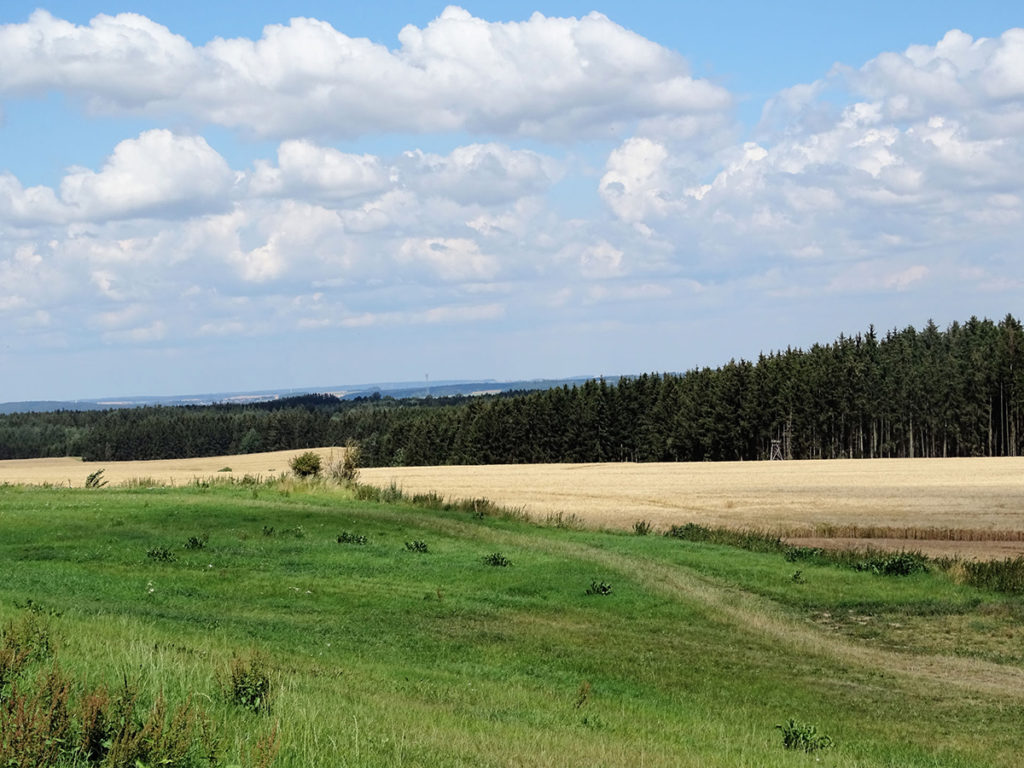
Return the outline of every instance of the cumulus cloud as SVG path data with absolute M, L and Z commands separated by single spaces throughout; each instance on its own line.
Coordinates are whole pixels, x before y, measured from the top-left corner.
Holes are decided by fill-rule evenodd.
M 250 181 L 250 190 L 253 194 L 276 196 L 309 194 L 329 199 L 342 200 L 384 191 L 392 181 L 388 170 L 377 157 L 365 154 L 359 155 L 344 153 L 336 149 L 320 146 L 305 140 L 288 140 L 278 147 L 278 166 L 274 167 L 264 161 L 258 163 Z
M 73 168 L 63 179 L 60 190 L 61 200 L 82 218 L 92 220 L 152 215 L 167 217 L 225 207 L 235 177 L 225 161 L 202 137 L 178 136 L 167 130 L 150 130 L 133 139 L 120 142 L 99 172 L 84 168 Z
M 763 124 L 746 142 L 707 132 L 728 110 L 729 94 L 688 75 L 683 59 L 599 16 L 491 24 L 452 7 L 425 28 L 405 27 L 396 50 L 347 37 L 324 23 L 303 19 L 269 28 L 259 40 L 217 40 L 197 48 L 140 16 L 99 17 L 83 28 L 36 13 L 26 24 L 0 27 L 0 93 L 36 93 L 56 87 L 84 99 L 92 110 L 178 114 L 284 139 L 265 158 L 235 169 L 199 135 L 155 129 L 121 141 L 95 169 L 73 167 L 54 187 L 24 185 L 14 174 L 0 174 L 0 317 L 27 337 L 81 326 L 111 345 L 140 345 L 305 331 L 490 322 L 554 324 L 571 315 L 583 329 L 603 304 L 643 325 L 682 304 L 735 306 L 739 299 L 855 301 L 872 294 L 891 294 L 902 302 L 939 286 L 1016 291 L 1024 280 L 1019 254 L 1024 224 L 1024 108 L 1016 62 L 1024 49 L 1017 30 L 985 41 L 952 32 L 937 44 L 879 56 L 860 68 L 838 67 L 819 81 L 786 89 L 766 106 Z M 506 137 L 442 150 L 411 149 L 388 156 L 334 148 L 322 135 L 388 131 L 483 131 Z M 573 152 L 527 149 L 509 137 L 576 138 L 626 128 L 598 173 Z M 589 184 L 598 212 L 577 200 L 562 206 L 557 183 L 567 177 L 570 190 Z M 133 60 L 144 77 L 119 81 L 115 73 Z
M 682 243 L 696 269 L 715 269 L 728 273 L 744 262 L 803 263 L 807 276 L 825 287 L 848 283 L 878 291 L 903 291 L 931 275 L 935 265 L 920 264 L 922 256 L 935 262 L 985 258 L 984 253 L 1011 253 L 1023 232 L 1020 202 L 1024 189 L 1024 137 L 1015 116 L 1024 114 L 1024 79 L 1012 65 L 1024 56 L 1024 30 L 1010 30 L 998 38 L 975 40 L 960 32 L 950 32 L 935 46 L 914 46 L 901 53 L 882 54 L 859 69 L 838 67 L 825 80 L 788 89 L 767 104 L 760 139 L 718 152 L 719 171 L 700 185 L 686 171 L 685 157 L 663 138 L 634 136 L 609 155 L 598 192 L 613 213 L 651 241 Z M 837 262 L 870 264 L 859 271 L 837 266 L 829 275 L 820 271 Z M 836 90 L 847 95 L 847 104 L 837 106 Z M 982 253 L 973 251 L 978 243 L 986 243 Z
M 355 136 L 373 132 L 432 132 L 465 131 L 571 139 L 625 128 L 639 120 L 683 120 L 721 113 L 731 107 L 730 93 L 715 84 L 691 76 L 683 57 L 593 12 L 582 18 L 550 18 L 537 13 L 523 22 L 488 22 L 452 5 L 425 27 L 405 26 L 399 34 L 400 47 L 392 50 L 364 39 L 351 38 L 325 22 L 303 17 L 265 28 L 261 39 L 216 39 L 199 48 L 139 14 L 99 15 L 86 26 L 77 26 L 37 10 L 25 23 L 0 25 L 0 93 L 37 93 L 59 89 L 85 101 L 90 111 L 181 115 L 266 137 Z

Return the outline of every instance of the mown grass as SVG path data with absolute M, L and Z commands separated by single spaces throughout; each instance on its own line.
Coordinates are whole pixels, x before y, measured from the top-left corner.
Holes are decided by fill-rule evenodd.
M 358 499 L 358 491 L 292 482 L 88 490 L 0 488 L 0 623 L 38 616 L 55 639 L 53 659 L 31 661 L 19 675 L 24 687 L 53 662 L 74 682 L 71 696 L 102 686 L 136 685 L 143 711 L 162 695 L 171 709 L 188 701 L 201 710 L 220 742 L 219 764 L 251 766 L 268 758 L 267 740 L 279 740 L 274 766 L 501 765 L 792 766 L 814 763 L 835 766 L 1012 766 L 1024 750 L 1021 658 L 986 646 L 978 653 L 961 652 L 955 666 L 927 654 L 948 650 L 928 635 L 920 643 L 893 628 L 873 634 L 853 630 L 866 615 L 877 625 L 956 618 L 962 632 L 987 635 L 1019 625 L 1019 598 L 962 584 L 937 571 L 896 578 L 711 543 L 533 525 L 480 502 L 458 505 L 422 498 L 417 508 L 396 495 Z M 810 756 L 784 750 L 778 726 L 793 718 L 830 736 L 836 746 Z M 260 659 L 270 687 L 245 677 L 240 697 L 230 694 L 251 659 Z M 487 563 L 496 552 L 510 564 L 499 568 Z M 413 551 L 405 542 L 424 542 L 427 551 Z

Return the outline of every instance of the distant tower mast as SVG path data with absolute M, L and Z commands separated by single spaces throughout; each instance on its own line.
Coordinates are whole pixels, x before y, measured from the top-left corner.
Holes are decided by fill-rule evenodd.
M 426 390 L 426 397 L 430 398 L 430 395 L 429 372 L 425 374 Z

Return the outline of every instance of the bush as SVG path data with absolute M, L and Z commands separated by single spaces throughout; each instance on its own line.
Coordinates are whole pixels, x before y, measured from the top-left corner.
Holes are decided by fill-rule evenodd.
M 784 749 L 798 750 L 808 753 L 830 748 L 834 745 L 832 739 L 826 735 L 818 734 L 815 726 L 808 724 L 800 724 L 791 718 L 787 723 L 774 726 L 782 732 Z
M 349 440 L 346 445 L 342 460 L 333 462 L 329 467 L 329 474 L 335 480 L 347 486 L 353 485 L 358 481 L 361 456 L 360 448 L 355 441 Z
M 308 451 L 294 457 L 290 462 L 290 467 L 295 474 L 300 477 L 316 477 L 320 475 L 322 467 L 322 459 L 316 452 Z
M 511 565 L 511 563 L 501 552 L 495 552 L 488 555 L 484 556 L 483 560 L 484 564 L 496 567 L 507 567 Z
M 613 589 L 611 584 L 602 580 L 603 581 L 592 580 L 590 585 L 585 592 L 586 595 L 591 596 L 597 595 L 604 596 L 612 594 Z

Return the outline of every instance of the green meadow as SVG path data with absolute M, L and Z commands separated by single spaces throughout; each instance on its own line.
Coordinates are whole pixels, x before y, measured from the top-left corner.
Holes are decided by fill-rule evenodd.
M 1024 749 L 1024 607 L 1020 597 L 971 587 L 946 570 L 887 577 L 829 563 L 791 561 L 780 555 L 658 536 L 580 530 L 564 519 L 541 524 L 490 509 L 429 509 L 411 502 L 362 500 L 346 488 L 283 481 L 251 485 L 82 489 L 0 486 L 0 765 L 9 766 L 380 766 L 1019 766 Z M 796 748 L 784 748 L 785 725 Z

